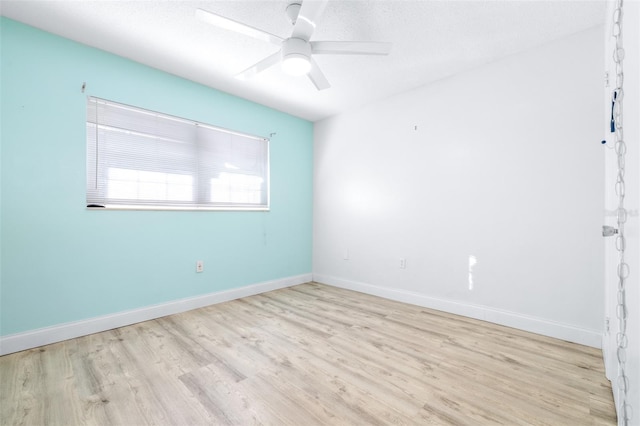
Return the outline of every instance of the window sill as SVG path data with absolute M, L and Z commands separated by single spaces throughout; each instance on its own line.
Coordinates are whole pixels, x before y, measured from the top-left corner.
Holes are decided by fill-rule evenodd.
M 215 207 L 171 206 L 154 206 L 132 205 L 105 205 L 101 207 L 93 206 L 87 206 L 86 210 L 96 211 L 101 210 L 120 210 L 143 211 L 257 211 L 266 212 L 270 211 L 270 207 Z

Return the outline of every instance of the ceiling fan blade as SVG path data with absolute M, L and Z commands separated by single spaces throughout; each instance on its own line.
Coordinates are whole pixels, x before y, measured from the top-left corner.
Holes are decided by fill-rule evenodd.
M 196 15 L 197 19 L 215 26 L 228 30 L 240 33 L 257 39 L 262 40 L 278 45 L 280 45 L 283 40 L 281 37 L 239 22 L 202 9 L 196 9 Z
M 311 63 L 312 67 L 308 75 L 309 78 L 318 90 L 323 90 L 331 87 L 328 81 L 320 69 L 315 61 L 311 57 Z
M 304 0 L 302 3 L 292 34 L 292 38 L 298 38 L 309 41 L 314 31 L 323 12 L 328 0 Z
M 248 79 L 263 71 L 272 66 L 280 62 L 281 56 L 281 52 L 279 51 L 265 58 L 254 65 L 239 73 L 235 77 L 239 79 L 244 80 Z
M 314 54 L 340 54 L 363 55 L 389 55 L 392 45 L 391 43 L 383 42 L 363 42 L 341 41 L 315 41 L 310 42 L 313 55 Z

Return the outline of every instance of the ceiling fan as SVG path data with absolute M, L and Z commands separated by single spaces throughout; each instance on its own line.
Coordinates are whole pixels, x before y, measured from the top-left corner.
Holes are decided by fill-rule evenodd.
M 286 7 L 286 14 L 294 27 L 290 38 L 283 38 L 262 30 L 202 9 L 197 9 L 196 17 L 202 21 L 213 25 L 280 46 L 280 50 L 236 75 L 236 78 L 247 79 L 280 62 L 284 71 L 292 75 L 302 75 L 306 74 L 318 90 L 326 89 L 331 86 L 313 58 L 314 54 L 388 55 L 391 48 L 391 43 L 377 42 L 335 41 L 310 41 L 328 0 L 301 0 L 290 4 Z

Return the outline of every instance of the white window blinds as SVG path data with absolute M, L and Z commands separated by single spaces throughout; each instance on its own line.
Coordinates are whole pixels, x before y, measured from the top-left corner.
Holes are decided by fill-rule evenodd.
M 92 97 L 87 99 L 87 205 L 92 206 L 117 206 L 172 208 L 269 209 L 269 139 L 247 135 L 176 117 Z

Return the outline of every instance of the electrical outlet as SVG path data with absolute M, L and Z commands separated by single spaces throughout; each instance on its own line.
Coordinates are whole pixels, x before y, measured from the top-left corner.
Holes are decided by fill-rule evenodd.
M 399 266 L 401 269 L 405 269 L 406 267 L 406 259 L 404 258 L 400 258 L 399 262 Z
M 344 249 L 343 254 L 343 260 L 349 260 L 349 251 L 348 249 Z
M 203 272 L 204 270 L 204 263 L 202 260 L 198 260 L 196 263 L 196 272 L 199 273 Z

